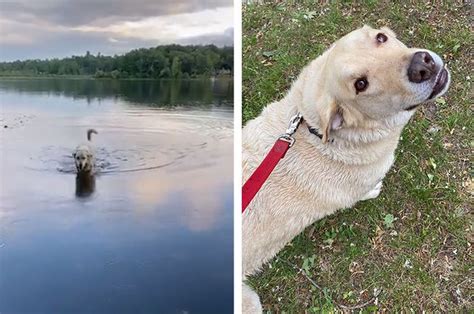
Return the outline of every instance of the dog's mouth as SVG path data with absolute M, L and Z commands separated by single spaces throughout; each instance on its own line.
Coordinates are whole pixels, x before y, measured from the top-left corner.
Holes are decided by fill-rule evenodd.
M 433 99 L 439 96 L 444 93 L 447 89 L 447 85 L 448 85 L 450 80 L 449 77 L 449 72 L 446 67 L 445 65 L 437 74 L 436 76 L 434 85 L 431 93 L 428 98 L 424 101 L 418 104 L 412 105 L 404 109 L 405 111 L 409 111 L 413 110 L 425 102 Z
M 441 94 L 446 87 L 449 81 L 449 73 L 445 66 L 439 72 L 436 77 L 434 86 L 432 92 L 428 98 L 428 100 L 432 99 Z

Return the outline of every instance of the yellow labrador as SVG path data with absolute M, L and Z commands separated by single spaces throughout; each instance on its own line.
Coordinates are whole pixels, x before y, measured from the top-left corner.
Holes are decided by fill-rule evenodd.
M 324 53 L 305 67 L 284 98 L 267 106 L 260 116 L 249 122 L 243 130 L 243 178 L 245 182 L 286 128 L 291 117 L 298 112 L 302 114 L 304 121 L 294 135 L 296 142 L 283 158 L 243 215 L 243 278 L 255 273 L 308 225 L 340 209 L 353 206 L 356 202 L 377 197 L 382 189 L 382 180 L 394 162 L 394 154 L 401 132 L 419 105 L 445 93 L 450 83 L 450 75 L 441 58 L 433 52 L 422 49 L 406 47 L 389 28 L 375 29 L 365 26 L 348 34 L 337 41 Z M 258 313 L 262 311 L 258 295 L 244 284 L 243 289 L 243 313 Z
M 75 162 L 77 173 L 84 173 L 93 174 L 95 169 L 95 156 L 93 148 L 88 144 L 83 143 L 77 146 L 73 154 L 73 157 Z M 87 132 L 87 139 L 90 144 L 91 140 L 91 133 L 97 134 L 97 131 L 93 129 L 89 129 Z

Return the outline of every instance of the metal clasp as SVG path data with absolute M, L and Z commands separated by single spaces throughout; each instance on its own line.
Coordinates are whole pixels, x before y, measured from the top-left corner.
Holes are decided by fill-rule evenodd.
M 291 136 L 292 135 L 295 133 L 300 123 L 301 123 L 302 117 L 301 113 L 298 113 L 290 119 L 289 127 L 287 129 L 285 133 Z
M 293 146 L 295 140 L 292 136 L 296 131 L 300 124 L 302 120 L 302 113 L 298 113 L 290 119 L 290 122 L 285 134 L 283 134 L 278 138 L 289 143 L 289 147 Z
M 286 134 L 284 134 L 279 137 L 279 140 L 281 140 L 285 141 L 289 143 L 289 147 L 292 147 L 295 141 L 296 140 L 292 137 Z

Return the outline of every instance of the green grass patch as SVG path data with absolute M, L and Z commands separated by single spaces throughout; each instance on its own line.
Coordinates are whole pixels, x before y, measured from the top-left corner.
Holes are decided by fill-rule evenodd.
M 451 1 L 435 4 L 427 1 L 395 2 L 367 0 L 356 2 L 342 1 L 323 4 L 315 1 L 281 2 L 243 6 L 243 123 L 257 116 L 266 105 L 283 97 L 304 65 L 322 53 L 331 43 L 347 33 L 366 24 L 376 27 L 388 26 L 396 32 L 401 41 L 410 46 L 432 49 L 444 57 L 452 73 L 452 84 L 446 96 L 421 108 L 402 134 L 402 139 L 396 153 L 396 163 L 385 179 L 383 191 L 377 199 L 359 203 L 356 207 L 339 212 L 315 223 L 298 236 L 259 274 L 249 279 L 249 283 L 260 294 L 265 311 L 299 313 L 305 311 L 312 313 L 341 311 L 350 307 L 367 314 L 376 311 L 428 311 L 460 312 L 473 310 L 472 207 L 473 183 L 470 162 L 474 145 L 473 139 L 472 72 L 473 36 L 470 27 L 469 6 L 460 1 Z M 317 288 L 308 278 L 318 284 Z

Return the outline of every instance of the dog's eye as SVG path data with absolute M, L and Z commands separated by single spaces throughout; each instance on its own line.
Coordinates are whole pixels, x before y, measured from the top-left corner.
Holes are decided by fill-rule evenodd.
M 387 41 L 388 39 L 388 38 L 385 34 L 381 33 L 379 33 L 376 35 L 376 39 L 378 43 L 383 43 Z
M 356 93 L 362 92 L 366 90 L 369 84 L 366 77 L 362 77 L 362 78 L 357 79 L 355 83 L 354 84 L 355 90 L 356 88 Z

